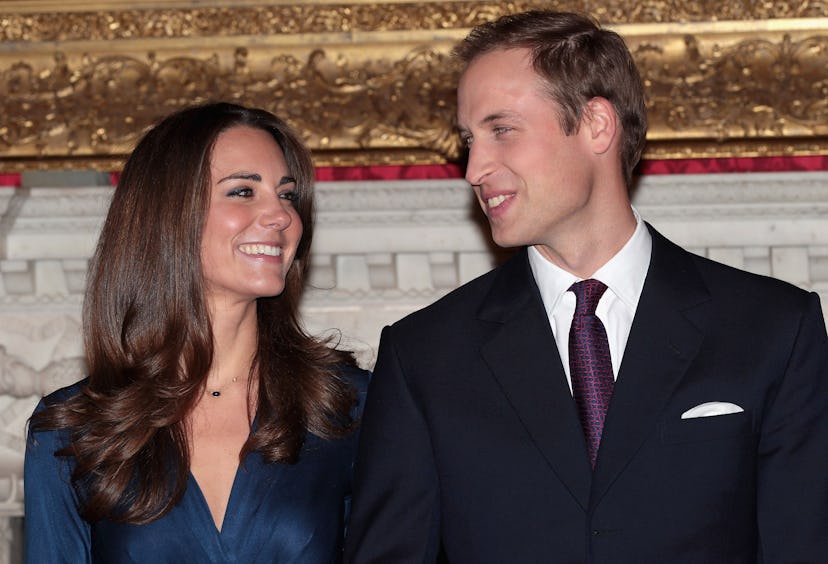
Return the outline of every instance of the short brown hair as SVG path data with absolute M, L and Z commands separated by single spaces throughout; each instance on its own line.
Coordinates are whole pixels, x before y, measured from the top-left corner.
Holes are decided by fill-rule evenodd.
M 647 125 L 642 82 L 629 49 L 617 33 L 604 29 L 593 19 L 582 14 L 550 11 L 530 11 L 502 17 L 475 27 L 454 50 L 454 56 L 466 65 L 485 54 L 497 50 L 520 48 L 531 50 L 533 67 L 546 84 L 550 97 L 558 104 L 562 129 L 568 136 L 578 131 L 586 103 L 594 97 L 606 98 L 613 106 L 622 124 L 622 138 L 620 154 L 622 169 L 627 186 L 631 186 L 632 172 L 639 160 L 644 147 Z

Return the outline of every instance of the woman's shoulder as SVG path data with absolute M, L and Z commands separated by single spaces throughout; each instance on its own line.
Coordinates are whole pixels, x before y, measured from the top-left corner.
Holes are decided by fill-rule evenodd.
M 339 378 L 349 386 L 355 395 L 356 402 L 352 407 L 350 411 L 350 417 L 358 421 L 361 418 L 364 407 L 371 375 L 369 371 L 361 368 L 354 364 L 342 364 L 336 366 L 335 372 Z
M 61 404 L 80 394 L 87 381 L 85 379 L 55 390 L 42 397 L 34 409 L 31 416 L 27 422 L 27 448 L 40 443 L 49 443 L 51 452 L 65 445 L 70 439 L 71 429 L 54 426 L 50 423 L 46 423 L 48 414 L 42 413 L 48 408 L 52 408 Z
M 39 472 L 38 467 L 45 470 L 58 463 L 58 459 L 53 456 L 54 452 L 68 445 L 71 440 L 72 429 L 57 426 L 49 419 L 44 419 L 48 414 L 44 413 L 47 409 L 57 406 L 80 394 L 86 382 L 85 379 L 73 384 L 54 390 L 45 396 L 39 401 L 27 423 L 26 464 L 26 474 L 31 475 Z
M 336 373 L 345 381 L 356 389 L 358 393 L 366 393 L 371 376 L 371 372 L 356 365 L 337 365 L 335 369 Z
M 55 390 L 44 396 L 40 401 L 35 409 L 35 413 L 41 411 L 47 407 L 61 403 L 80 394 L 87 382 L 87 378 L 74 383 Z

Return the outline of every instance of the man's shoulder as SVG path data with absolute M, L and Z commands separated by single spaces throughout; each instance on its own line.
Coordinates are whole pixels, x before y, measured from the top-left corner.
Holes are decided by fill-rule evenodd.
M 658 252 L 662 259 L 667 256 L 667 261 L 680 271 L 685 270 L 688 264 L 692 265 L 691 270 L 695 270 L 708 291 L 719 297 L 730 296 L 737 301 L 746 300 L 761 300 L 766 303 L 774 302 L 783 307 L 789 307 L 795 304 L 802 304 L 811 299 L 809 292 L 791 283 L 769 275 L 750 271 L 737 267 L 725 264 L 687 250 L 667 239 L 651 228 L 654 236 L 654 253 Z
M 398 321 L 395 325 L 414 323 L 427 323 L 431 321 L 445 321 L 447 315 L 456 315 L 466 312 L 473 312 L 490 290 L 493 282 L 497 275 L 498 267 L 460 286 L 428 305 L 410 314 Z
M 483 274 L 463 284 L 430 304 L 410 314 L 396 322 L 394 326 L 399 329 L 411 328 L 428 329 L 435 327 L 442 327 L 456 323 L 463 323 L 471 316 L 476 316 L 479 309 L 490 294 L 497 280 L 505 274 L 513 273 L 520 270 L 526 262 L 525 253 L 518 252 L 502 264 Z
M 809 301 L 809 292 L 791 283 L 766 274 L 757 273 L 721 263 L 700 255 L 691 255 L 703 279 L 710 290 L 719 293 L 727 292 L 745 299 L 752 299 L 761 300 L 769 307 L 776 306 L 786 308 Z

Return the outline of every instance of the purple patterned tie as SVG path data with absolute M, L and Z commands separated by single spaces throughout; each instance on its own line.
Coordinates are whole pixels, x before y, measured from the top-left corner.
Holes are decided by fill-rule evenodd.
M 569 351 L 570 373 L 574 397 L 586 438 L 591 465 L 594 469 L 607 408 L 613 391 L 614 381 L 607 337 L 603 324 L 595 314 L 597 304 L 607 288 L 601 281 L 589 279 L 574 284 L 568 289 L 576 294 L 576 307 L 569 335 Z

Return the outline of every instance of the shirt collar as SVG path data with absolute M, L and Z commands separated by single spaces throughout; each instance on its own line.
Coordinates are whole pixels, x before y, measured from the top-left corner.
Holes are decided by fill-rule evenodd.
M 625 245 L 606 263 L 591 276 L 601 281 L 634 312 L 637 307 L 649 266 L 652 248 L 652 238 L 638 211 L 633 206 L 632 210 L 636 221 L 636 229 Z M 579 281 L 578 277 L 566 271 L 544 258 L 534 246 L 529 246 L 528 253 L 530 266 L 541 293 L 542 299 L 549 315 L 554 311 L 559 301 L 573 283 Z

